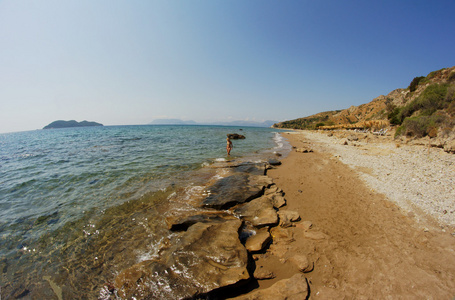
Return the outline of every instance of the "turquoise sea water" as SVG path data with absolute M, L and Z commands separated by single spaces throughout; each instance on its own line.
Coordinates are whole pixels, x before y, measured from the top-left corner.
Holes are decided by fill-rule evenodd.
M 32 131 L 0 135 L 0 267 L 2 271 L 1 292 L 2 299 L 21 297 L 29 298 L 56 297 L 59 287 L 62 293 L 72 297 L 93 298 L 102 283 L 123 268 L 143 257 L 152 257 L 161 238 L 160 223 L 162 205 L 176 189 L 201 184 L 211 176 L 203 169 L 215 161 L 240 158 L 256 159 L 276 151 L 286 151 L 284 142 L 278 134 L 279 130 L 266 128 L 207 126 L 111 126 Z M 233 140 L 234 148 L 229 159 L 226 155 L 226 133 L 238 133 L 246 136 L 246 140 Z

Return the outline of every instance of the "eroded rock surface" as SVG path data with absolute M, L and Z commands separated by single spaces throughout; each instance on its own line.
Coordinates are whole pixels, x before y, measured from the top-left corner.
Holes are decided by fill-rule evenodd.
M 130 298 L 134 297 L 138 299 L 150 298 L 165 299 L 177 299 L 188 298 L 207 293 L 215 289 L 228 286 L 249 278 L 247 268 L 248 258 L 246 248 L 239 242 L 238 231 L 242 222 L 238 220 L 227 220 L 220 223 L 197 223 L 189 227 L 185 234 L 175 240 L 173 246 L 160 254 L 160 259 L 143 261 L 121 272 L 115 279 L 115 286 L 121 298 Z

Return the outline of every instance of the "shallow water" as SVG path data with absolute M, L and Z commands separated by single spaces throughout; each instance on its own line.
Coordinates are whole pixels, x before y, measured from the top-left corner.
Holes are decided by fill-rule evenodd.
M 152 258 L 165 241 L 167 232 L 164 226 L 164 214 L 169 207 L 169 201 L 178 191 L 195 189 L 218 176 L 215 169 L 203 168 L 217 161 L 240 158 L 254 160 L 276 151 L 286 151 L 286 145 L 277 134 L 278 130 L 265 128 L 244 128 L 213 126 L 117 126 L 44 130 L 0 135 L 0 248 L 2 276 L 2 300 L 19 296 L 29 298 L 55 297 L 60 292 L 67 296 L 86 298 L 96 297 L 102 285 L 113 278 L 119 271 L 139 261 Z M 235 132 L 245 135 L 246 140 L 235 140 L 231 158 L 225 157 L 226 134 Z

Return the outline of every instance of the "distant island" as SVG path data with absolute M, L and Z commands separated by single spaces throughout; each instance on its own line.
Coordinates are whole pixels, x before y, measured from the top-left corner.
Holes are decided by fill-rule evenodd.
M 61 128 L 80 127 L 98 126 L 102 126 L 104 125 L 96 122 L 83 121 L 79 122 L 78 122 L 74 120 L 67 121 L 61 120 L 57 120 L 44 127 L 43 129 L 54 129 Z

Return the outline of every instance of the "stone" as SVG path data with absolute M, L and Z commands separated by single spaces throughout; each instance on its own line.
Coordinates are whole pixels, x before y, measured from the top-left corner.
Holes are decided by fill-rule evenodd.
M 276 225 L 278 222 L 278 217 L 276 212 L 269 198 L 264 196 L 262 196 L 247 203 L 235 209 L 234 212 L 237 216 L 246 221 L 250 222 L 253 226 L 258 227 L 262 227 L 272 225 Z
M 298 148 L 294 151 L 301 153 L 312 153 L 313 151 L 312 149 L 308 148 Z
M 214 212 L 209 211 L 205 212 L 199 212 L 195 214 L 191 214 L 190 212 L 184 211 L 183 213 L 184 215 L 177 216 L 173 215 L 166 217 L 166 222 L 170 230 L 175 231 L 185 231 L 191 226 L 197 223 L 204 223 L 223 222 L 229 219 L 235 219 L 235 217 L 225 212 L 214 211 Z
M 233 168 L 235 172 L 239 172 L 246 173 L 250 175 L 259 175 L 264 176 L 266 172 L 266 164 L 264 163 L 255 163 L 245 162 L 247 163 L 242 163 L 239 165 Z
M 278 193 L 274 193 L 276 194 L 271 194 L 267 195 L 267 196 L 270 200 L 274 208 L 278 208 L 277 209 L 285 205 L 286 205 L 286 201 L 282 194 Z
M 266 162 L 270 165 L 274 166 L 281 165 L 281 161 L 280 161 L 277 159 L 272 158 L 270 159 Z
M 348 140 L 346 139 L 342 139 L 340 143 L 342 145 L 348 145 Z
M 276 184 L 274 184 L 270 185 L 266 190 L 265 188 L 264 195 L 272 194 L 277 193 L 278 193 L 282 195 L 283 193 L 283 191 L 279 188 L 278 187 Z
M 309 292 L 308 284 L 307 280 L 303 274 L 299 273 L 294 275 L 290 278 L 281 280 L 274 284 L 268 288 L 254 291 L 250 293 L 236 298 L 240 300 L 295 300 L 307 299 Z
M 257 267 L 254 272 L 253 277 L 258 280 L 272 279 L 275 278 L 275 274 L 271 271 L 266 269 L 261 266 L 262 267 Z
M 292 222 L 296 222 L 296 221 L 300 220 L 300 216 L 298 212 L 294 211 L 285 210 L 281 210 L 278 212 L 279 220 L 279 225 L 282 227 L 288 227 L 292 226 Z
M 227 209 L 237 204 L 249 201 L 262 195 L 265 185 L 263 177 L 267 176 L 256 176 L 239 173 L 232 174 L 233 175 L 220 179 L 207 189 L 209 196 L 202 201 L 202 207 L 209 207 L 219 209 Z M 261 177 L 259 179 L 255 177 Z
M 227 134 L 227 137 L 231 139 L 245 139 L 245 137 L 246 136 L 235 133 L 232 133 L 234 134 Z
M 305 255 L 295 255 L 288 260 L 292 262 L 292 263 L 296 265 L 299 270 L 300 271 L 305 273 L 307 272 L 311 272 L 313 269 L 313 264 L 310 263 L 308 259 Z
M 311 229 L 312 227 L 312 222 L 310 221 L 305 221 L 301 222 L 297 224 L 296 223 L 296 227 L 302 228 L 305 231 L 307 231 Z
M 348 141 L 358 141 L 359 138 L 357 138 L 359 137 L 353 134 L 351 136 L 350 134 L 347 138 Z
M 160 253 L 159 258 L 143 261 L 128 268 L 119 273 L 115 279 L 114 285 L 118 294 L 121 298 L 152 299 L 181 299 L 194 298 L 214 290 L 241 282 L 249 278 L 247 267 L 248 263 L 248 255 L 246 249 L 239 241 L 238 232 L 242 222 L 238 220 L 227 220 L 221 223 L 197 223 L 189 227 L 187 231 L 177 236 L 170 242 L 172 246 Z
M 250 252 L 257 252 L 262 250 L 269 244 L 271 240 L 271 236 L 269 232 L 268 228 L 262 228 L 258 230 L 257 230 L 255 234 L 248 237 L 245 244 L 246 249 Z
M 326 239 L 328 236 L 325 234 L 321 232 L 317 231 L 308 231 L 304 233 L 304 237 L 310 239 L 315 240 L 319 240 Z
M 455 140 L 450 140 L 452 141 L 448 141 L 444 146 L 444 151 L 450 153 L 455 153 Z
M 275 227 L 270 230 L 274 243 L 275 244 L 289 244 L 295 241 L 293 232 L 292 232 L 291 228 Z

